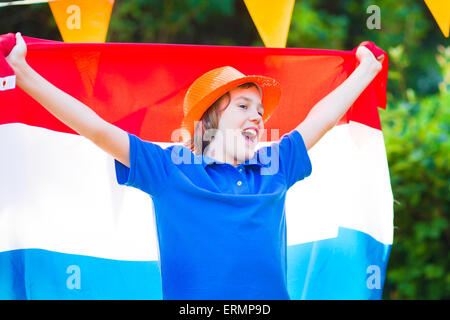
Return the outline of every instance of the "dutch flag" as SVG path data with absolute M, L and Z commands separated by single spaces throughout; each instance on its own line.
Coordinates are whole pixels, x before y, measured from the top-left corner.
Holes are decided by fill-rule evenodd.
M 0 299 L 161 299 L 161 277 L 159 269 L 159 256 L 152 201 L 148 195 L 136 189 L 118 185 L 115 175 L 114 159 L 91 142 L 67 127 L 17 87 L 0 93 Z M 261 74 L 275 78 L 281 83 L 283 94 L 279 107 L 266 125 L 266 129 L 277 128 L 282 135 L 297 126 L 317 102 L 344 81 L 355 68 L 355 52 L 347 51 L 149 44 L 71 44 L 24 37 L 28 45 L 27 62 L 41 75 L 59 88 L 83 102 L 104 119 L 141 138 L 166 147 L 172 145 L 171 134 L 182 121 L 182 100 L 187 89 L 197 76 L 218 66 L 231 65 L 246 74 Z M 383 70 L 356 101 L 344 118 L 309 151 L 313 169 L 310 177 L 297 183 L 289 190 L 286 201 L 288 256 L 288 281 L 291 299 L 381 299 L 393 234 L 393 198 L 385 149 L 378 111 L 386 106 L 387 57 Z

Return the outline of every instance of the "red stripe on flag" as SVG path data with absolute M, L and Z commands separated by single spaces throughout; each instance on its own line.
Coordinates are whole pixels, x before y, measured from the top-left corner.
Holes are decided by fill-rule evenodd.
M 267 129 L 279 129 L 281 135 L 293 129 L 303 120 L 314 105 L 343 82 L 355 68 L 356 59 L 353 51 L 344 51 L 290 48 L 268 48 L 156 44 L 74 44 L 24 37 L 28 45 L 27 62 L 41 75 L 59 88 L 86 104 L 105 120 L 150 141 L 170 142 L 172 132 L 180 126 L 183 115 L 182 106 L 184 95 L 192 82 L 203 73 L 220 66 L 231 65 L 246 74 L 260 74 L 276 78 L 282 85 L 282 97 L 278 108 L 266 124 Z M 17 122 L 63 132 L 76 134 L 21 90 L 18 88 L 0 93 L 0 104 L 2 108 L 0 115 L 0 124 Z M 381 130 L 377 107 L 386 107 L 387 55 L 384 69 L 367 88 L 340 122 L 355 121 Z

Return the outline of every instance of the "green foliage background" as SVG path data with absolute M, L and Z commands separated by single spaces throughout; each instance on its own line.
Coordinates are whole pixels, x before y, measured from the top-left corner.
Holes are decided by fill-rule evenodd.
M 449 163 L 450 145 L 449 141 L 450 117 L 450 51 L 449 40 L 444 37 L 423 1 L 419 0 L 338 0 L 334 1 L 318 0 L 296 1 L 286 47 L 294 47 L 351 50 L 364 40 L 372 41 L 389 53 L 390 65 L 388 84 L 388 104 L 386 110 L 380 110 L 392 185 L 395 201 L 394 238 L 384 291 L 384 299 L 450 299 L 449 246 L 450 235 L 449 226 L 450 199 L 449 186 L 450 176 Z M 254 46 L 264 46 L 242 0 L 115 0 L 107 41 Z M 19 31 L 28 36 L 58 40 L 62 40 L 47 3 L 27 6 L 0 8 L 0 34 Z M 371 13 L 365 12 L 370 5 L 378 5 L 381 11 L 381 29 L 367 29 L 366 22 Z

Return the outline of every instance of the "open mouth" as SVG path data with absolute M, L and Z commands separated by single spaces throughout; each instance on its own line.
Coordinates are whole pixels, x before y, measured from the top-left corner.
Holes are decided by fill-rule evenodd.
M 245 140 L 248 144 L 252 144 L 256 143 L 258 135 L 258 129 L 253 127 L 251 128 L 247 128 L 242 131 L 242 135 L 244 136 Z

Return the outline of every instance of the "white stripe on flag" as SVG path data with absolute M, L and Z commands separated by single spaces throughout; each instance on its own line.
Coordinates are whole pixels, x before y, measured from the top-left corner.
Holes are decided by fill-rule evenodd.
M 152 201 L 148 195 L 134 188 L 117 185 L 113 158 L 83 137 L 16 123 L 0 126 L 0 148 L 8 151 L 0 160 L 0 251 L 27 248 L 39 248 L 53 251 L 121 260 L 158 260 L 158 249 Z M 309 152 L 312 160 L 312 175 L 294 185 L 288 192 L 286 206 L 289 245 L 336 237 L 339 226 L 365 232 L 382 243 L 391 244 L 393 217 L 392 198 L 382 132 L 358 123 L 336 126 Z M 170 144 L 157 143 L 164 148 Z
M 393 197 L 390 183 L 388 166 L 382 131 L 367 126 L 356 122 L 351 122 L 348 124 L 336 126 L 325 135 L 309 152 L 312 164 L 312 171 L 311 176 L 293 186 L 288 192 L 286 202 L 287 230 L 288 244 L 296 244 L 337 237 L 338 227 L 344 227 L 364 232 L 381 242 L 385 244 L 392 244 L 393 238 Z
M 115 179 L 113 158 L 85 138 L 77 135 L 62 133 L 17 123 L 0 126 L 0 148 L 7 151 L 0 158 L 0 233 L 0 251 L 27 248 L 39 248 L 53 251 L 122 260 L 158 260 L 158 251 L 151 197 L 137 189 L 118 185 Z

